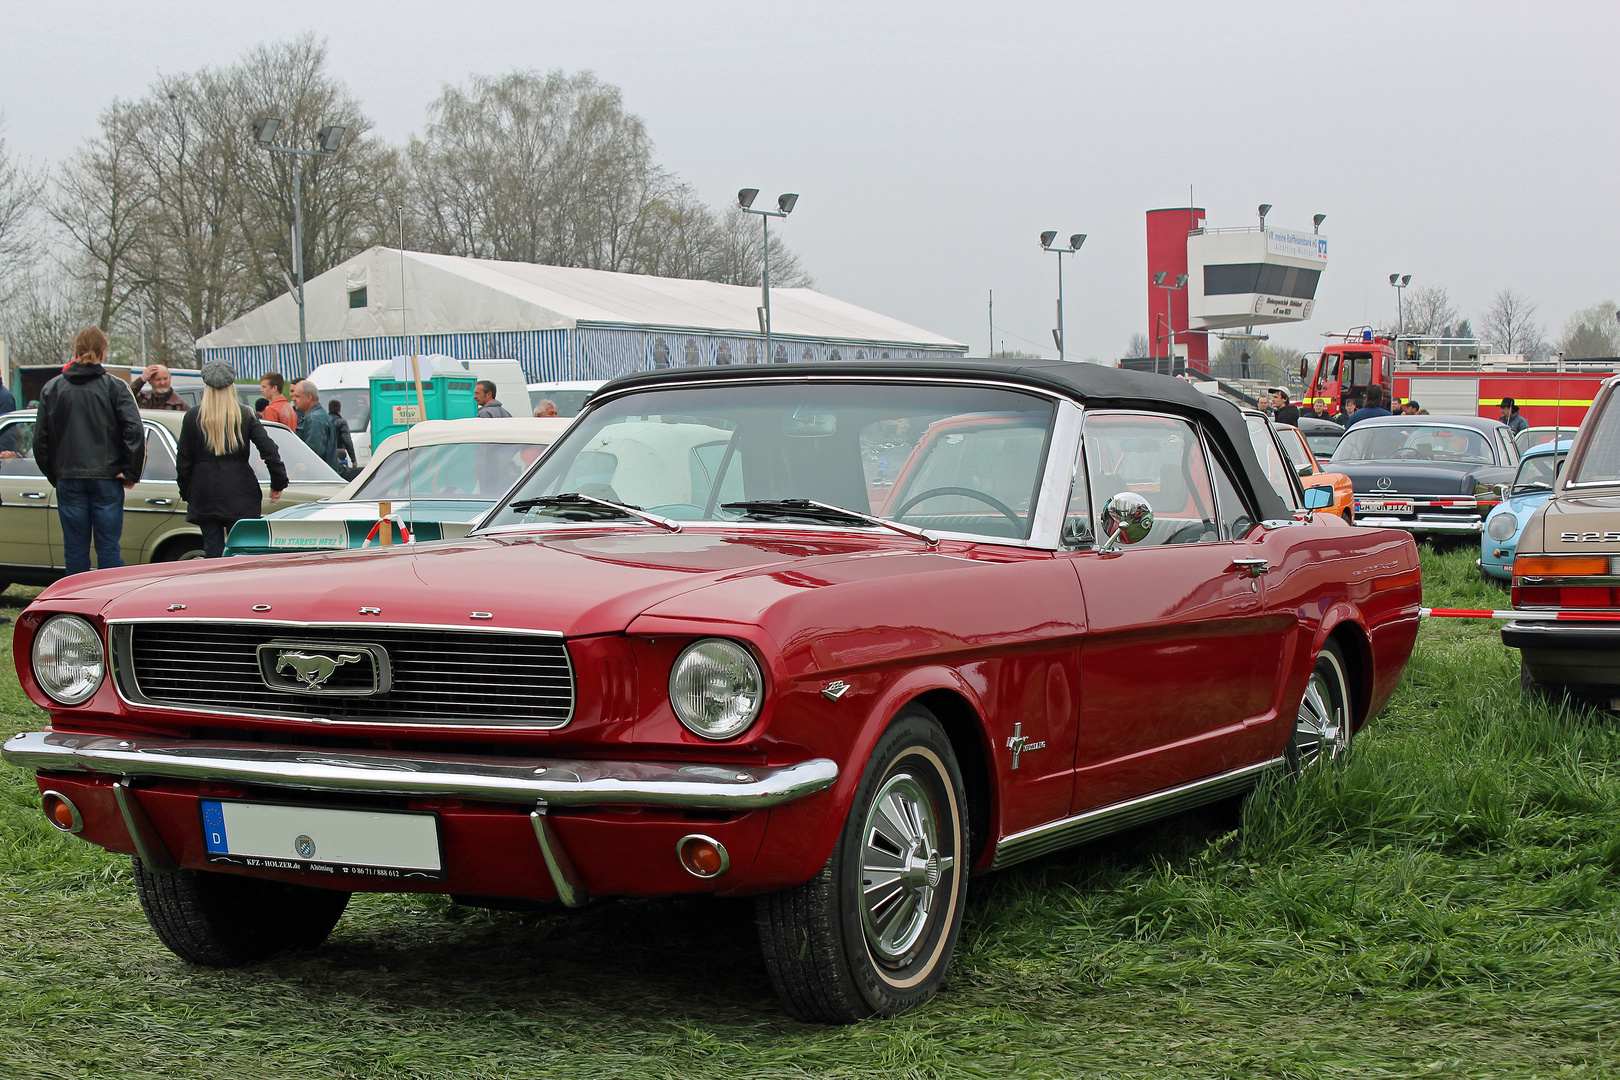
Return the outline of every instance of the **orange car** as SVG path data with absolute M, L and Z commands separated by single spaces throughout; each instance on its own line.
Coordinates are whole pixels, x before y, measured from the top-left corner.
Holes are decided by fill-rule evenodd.
M 1330 487 L 1334 494 L 1334 501 L 1330 507 L 1314 511 L 1318 515 L 1335 514 L 1340 516 L 1348 523 L 1353 523 L 1354 513 L 1353 488 L 1351 480 L 1343 474 L 1322 472 L 1303 434 L 1298 428 L 1284 424 L 1274 424 L 1277 434 L 1298 472 L 1302 484 L 1308 487 Z

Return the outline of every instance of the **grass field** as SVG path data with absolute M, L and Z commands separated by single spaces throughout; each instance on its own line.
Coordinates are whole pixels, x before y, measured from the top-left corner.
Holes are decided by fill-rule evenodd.
M 56 833 L 42 821 L 31 776 L 0 768 L 0 1077 L 363 1077 L 370 1078 L 954 1076 L 1211 1077 L 1620 1077 L 1620 719 L 1527 701 L 1517 686 L 1517 654 L 1502 648 L 1494 624 L 1431 620 L 1392 706 L 1358 737 L 1350 764 L 1261 790 L 1247 802 L 1189 815 L 975 881 L 953 972 L 933 1004 L 901 1019 L 829 1030 L 790 1022 L 777 1006 L 756 952 L 749 903 L 607 902 L 576 913 L 526 915 L 473 911 L 434 899 L 359 896 L 321 951 L 230 972 L 190 969 L 157 944 L 135 902 L 127 861 Z M 1426 603 L 1438 606 L 1505 606 L 1505 594 L 1474 576 L 1471 551 L 1425 552 Z M 7 633 L 0 706 L 16 731 L 40 723 L 11 674 Z

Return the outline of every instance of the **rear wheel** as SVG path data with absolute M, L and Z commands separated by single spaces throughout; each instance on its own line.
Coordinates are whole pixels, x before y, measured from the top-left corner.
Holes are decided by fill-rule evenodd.
M 266 881 L 230 874 L 182 869 L 166 875 L 150 871 L 137 856 L 133 868 L 138 897 L 154 931 L 166 947 L 189 963 L 214 967 L 231 967 L 262 960 L 288 950 L 312 948 L 322 943 L 338 922 L 351 896 L 348 892 Z
M 942 981 L 959 933 L 965 892 L 967 840 L 965 788 L 951 744 L 931 713 L 914 705 L 898 716 L 874 749 L 834 852 L 817 877 L 795 888 L 760 898 L 756 917 L 766 964 L 782 1002 L 795 1017 L 811 1022 L 850 1023 L 870 1016 L 894 1016 L 928 1001 Z
M 184 536 L 167 542 L 155 555 L 153 562 L 182 561 L 204 558 L 204 552 L 200 536 Z
M 1336 643 L 1329 641 L 1318 656 L 1296 714 L 1296 721 L 1285 754 L 1289 767 L 1297 772 L 1319 761 L 1341 760 L 1349 755 L 1352 719 L 1349 687 L 1342 653 Z

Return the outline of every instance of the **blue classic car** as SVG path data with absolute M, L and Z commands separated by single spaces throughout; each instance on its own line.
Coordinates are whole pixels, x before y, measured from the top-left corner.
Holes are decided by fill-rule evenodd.
M 1552 495 L 1554 482 L 1565 461 L 1572 442 L 1568 439 L 1555 443 L 1543 443 L 1525 451 L 1517 472 L 1501 503 L 1487 516 L 1481 536 L 1480 567 L 1484 575 L 1507 582 L 1512 580 L 1512 565 L 1522 531 L 1527 521 Z

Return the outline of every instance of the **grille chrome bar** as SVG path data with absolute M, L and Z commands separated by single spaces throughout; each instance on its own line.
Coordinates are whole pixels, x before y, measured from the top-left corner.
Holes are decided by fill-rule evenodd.
M 378 724 L 390 726 L 504 729 L 559 729 L 572 719 L 575 701 L 574 673 L 565 642 L 559 634 L 496 628 L 433 627 L 342 623 L 159 621 L 111 621 L 109 631 L 115 685 L 125 702 L 180 711 L 332 724 Z M 267 685 L 257 656 L 260 645 L 291 643 L 336 650 L 367 645 L 386 650 L 393 683 L 384 693 L 347 695 L 294 692 Z

